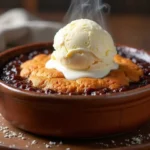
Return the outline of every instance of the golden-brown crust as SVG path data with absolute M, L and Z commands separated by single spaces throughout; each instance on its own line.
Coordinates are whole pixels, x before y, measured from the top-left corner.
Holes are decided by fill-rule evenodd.
M 118 64 L 119 64 L 121 70 L 124 71 L 125 75 L 128 77 L 131 82 L 135 82 L 139 81 L 139 75 L 140 77 L 143 73 L 143 71 L 135 64 L 130 60 L 122 57 L 120 55 L 116 55 L 114 59 L 114 61 Z
M 119 55 L 114 56 L 114 61 L 119 64 L 119 69 L 111 71 L 108 76 L 104 77 L 103 79 L 87 78 L 82 78 L 75 80 L 69 80 L 65 79 L 64 75 L 60 72 L 55 69 L 46 69 L 45 67 L 45 63 L 50 59 L 50 55 L 40 54 L 32 59 L 32 60 L 27 61 L 21 65 L 21 71 L 20 75 L 25 78 L 28 78 L 33 84 L 33 86 L 38 87 L 44 89 L 51 89 L 58 92 L 65 93 L 82 93 L 85 89 L 89 89 L 89 88 L 97 90 L 98 89 L 106 87 L 111 89 L 115 89 L 120 87 L 122 86 L 129 85 L 130 82 L 135 82 L 139 81 L 139 78 L 143 75 L 143 71 L 135 64 L 130 60 L 122 57 Z

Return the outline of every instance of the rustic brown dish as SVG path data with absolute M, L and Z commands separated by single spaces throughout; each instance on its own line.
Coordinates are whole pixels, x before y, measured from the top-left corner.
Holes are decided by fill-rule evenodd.
M 150 119 L 150 85 L 149 85 L 129 91 L 110 95 L 94 96 L 72 95 L 73 96 L 65 95 L 54 95 L 56 94 L 48 95 L 40 94 L 26 91 L 11 87 L 2 81 L 0 79 L 0 106 L 2 111 L 2 115 L 12 124 L 19 128 L 33 133 L 42 135 L 59 137 L 68 138 L 84 138 L 99 137 L 105 135 L 128 131 L 138 127 Z M 52 50 L 52 43 L 38 43 L 40 44 L 35 44 L 18 47 L 8 50 L 0 54 L 0 70 L 6 62 L 17 55 L 35 50 L 43 48 Z M 132 48 L 127 47 L 128 51 L 135 53 L 137 51 L 136 55 L 142 59 L 150 60 L 149 56 L 146 52 L 137 50 Z

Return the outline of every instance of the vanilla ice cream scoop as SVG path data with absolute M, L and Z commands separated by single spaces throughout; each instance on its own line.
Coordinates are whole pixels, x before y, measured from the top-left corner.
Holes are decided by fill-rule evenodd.
M 109 33 L 103 29 L 100 25 L 95 22 L 91 20 L 85 19 L 81 19 L 73 21 L 61 29 L 57 32 L 54 38 L 54 45 L 53 45 L 55 50 L 52 54 L 51 59 L 46 64 L 46 68 L 54 68 L 62 72 L 67 79 L 75 79 L 83 77 L 86 77 L 101 78 L 107 75 L 111 70 L 119 68 L 118 67 L 118 65 L 113 61 L 114 57 L 117 53 L 113 40 Z

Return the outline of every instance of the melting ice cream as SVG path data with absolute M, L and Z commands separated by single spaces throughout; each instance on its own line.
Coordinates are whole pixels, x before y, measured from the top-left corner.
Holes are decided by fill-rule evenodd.
M 83 77 L 100 78 L 102 78 L 106 76 L 110 71 L 118 68 L 118 66 L 114 61 L 114 57 L 117 53 L 113 40 L 110 34 L 106 31 L 98 24 L 95 22 L 91 20 L 85 19 L 78 19 L 80 20 L 75 20 L 68 24 L 57 32 L 54 38 L 54 47 L 55 51 L 52 53 L 51 58 L 46 64 L 46 68 L 54 68 L 63 73 L 66 79 L 73 80 Z

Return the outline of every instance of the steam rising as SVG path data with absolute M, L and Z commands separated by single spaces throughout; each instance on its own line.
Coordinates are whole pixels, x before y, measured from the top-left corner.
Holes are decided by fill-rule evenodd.
M 102 11 L 104 8 L 108 9 L 108 13 L 110 8 L 108 4 L 102 4 L 102 0 L 72 0 L 70 7 L 65 17 L 65 22 L 68 23 L 73 20 L 84 18 L 82 19 L 90 19 L 97 22 L 98 23 L 104 28 L 106 27 L 105 24 L 105 22 L 103 16 Z

